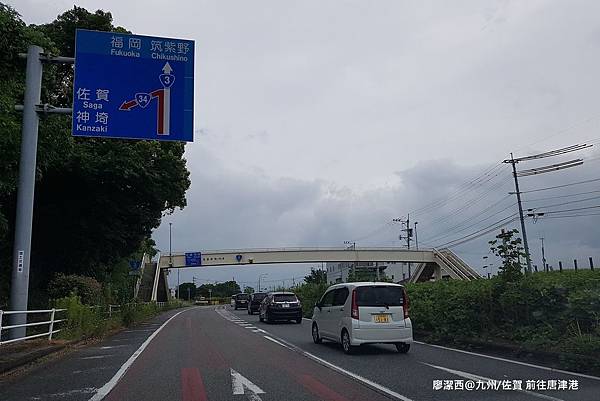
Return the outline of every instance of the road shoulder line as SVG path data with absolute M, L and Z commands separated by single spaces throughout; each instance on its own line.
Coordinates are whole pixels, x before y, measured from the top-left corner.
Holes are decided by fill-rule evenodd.
M 457 352 L 492 359 L 521 365 L 540 369 L 558 373 L 581 377 L 589 379 L 596 380 L 600 381 L 600 377 L 574 372 L 543 366 L 514 360 L 510 359 L 477 353 L 438 345 L 425 343 L 420 341 L 413 341 L 418 344 Z
M 91 397 L 89 401 L 101 401 L 113 389 L 129 368 L 141 354 L 150 343 L 169 322 L 182 313 L 197 308 L 190 308 L 181 311 L 172 316 L 167 320 L 150 335 L 130 357 L 107 383 L 97 390 L 97 392 Z

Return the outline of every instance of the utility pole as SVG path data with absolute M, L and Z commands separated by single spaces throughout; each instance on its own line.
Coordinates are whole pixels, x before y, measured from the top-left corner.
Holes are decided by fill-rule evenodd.
M 406 232 L 406 236 L 404 238 L 402 234 L 399 235 L 399 240 L 406 239 L 406 245 L 408 250 L 410 250 L 410 244 L 413 235 L 413 231 L 410 225 L 410 217 L 408 213 L 405 221 L 401 218 L 396 218 L 391 221 L 396 222 L 402 224 L 400 225 L 406 227 L 399 230 L 402 232 Z M 407 262 L 408 270 L 408 276 L 409 280 L 412 275 L 411 268 L 411 262 Z
M 585 149 L 594 146 L 591 144 L 578 144 L 545 152 L 539 154 L 522 157 L 515 159 L 511 152 L 511 158 L 503 161 L 503 163 L 512 164 L 512 172 L 515 184 L 515 192 L 517 199 L 523 242 L 527 264 L 526 273 L 530 274 L 532 270 L 531 257 L 528 244 L 523 212 L 521 197 L 521 193 L 519 187 L 518 177 L 523 177 L 537 175 L 556 171 L 579 166 L 583 164 L 583 159 L 576 159 L 535 168 L 528 169 L 517 172 L 516 168 L 516 164 L 523 161 L 528 161 L 557 156 Z M 534 220 L 544 215 L 544 213 L 536 213 L 535 209 L 528 209 L 528 217 L 532 217 Z
M 511 154 L 511 159 L 503 161 L 506 163 L 510 163 L 512 166 L 513 174 L 515 185 L 515 192 L 517 199 L 520 220 L 522 236 L 525 253 L 527 267 L 525 271 L 530 274 L 532 270 L 530 254 L 528 244 L 523 212 L 521 197 L 521 193 L 519 189 L 518 177 L 516 167 L 518 160 L 515 160 L 512 151 Z
M 546 263 L 545 253 L 544 242 L 544 237 L 542 237 L 540 238 L 541 242 L 542 262 L 543 264 L 544 272 L 546 272 L 548 271 Z

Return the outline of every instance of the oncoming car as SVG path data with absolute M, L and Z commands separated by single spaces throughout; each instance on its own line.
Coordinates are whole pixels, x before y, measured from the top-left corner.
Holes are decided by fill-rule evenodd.
M 345 353 L 352 353 L 355 347 L 364 344 L 385 343 L 394 344 L 400 353 L 407 353 L 413 340 L 412 324 L 408 314 L 408 299 L 405 289 L 402 285 L 383 282 L 359 282 L 338 284 L 330 287 L 315 306 L 312 319 L 312 338 L 315 343 L 320 343 L 325 339 L 341 343 Z
M 275 321 L 288 321 L 293 320 L 299 324 L 302 322 L 302 307 L 300 302 L 294 293 L 290 292 L 271 292 L 263 300 L 260 306 L 259 313 L 259 320 L 262 322 L 266 321 L 266 322 L 271 323 Z

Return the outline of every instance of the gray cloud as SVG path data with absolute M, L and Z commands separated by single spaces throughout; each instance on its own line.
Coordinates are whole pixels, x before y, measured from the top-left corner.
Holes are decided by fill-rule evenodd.
M 473 217 L 502 198 L 513 189 L 509 170 L 504 169 L 493 179 L 460 195 L 462 186 L 513 151 L 520 156 L 596 138 L 600 122 L 598 105 L 600 57 L 599 3 L 586 1 L 559 2 L 531 1 L 398 2 L 394 1 L 296 2 L 264 1 L 260 7 L 248 2 L 182 1 L 165 10 L 160 0 L 118 2 L 82 0 L 78 3 L 90 9 L 102 8 L 113 12 L 115 23 L 142 34 L 196 39 L 196 141 L 186 151 L 193 180 L 186 209 L 164 220 L 175 222 L 175 249 L 200 249 L 265 246 L 314 246 L 341 245 L 344 240 L 360 239 L 359 245 L 397 245 L 398 227 L 386 223 L 411 211 L 419 222 L 419 239 L 434 243 L 461 237 L 504 216 L 504 212 L 476 225 L 485 216 Z M 539 262 L 539 236 L 547 238 L 548 255 L 556 260 L 599 256 L 598 216 L 529 222 L 531 248 Z M 523 190 L 597 178 L 597 158 L 578 169 L 522 179 Z M 30 24 L 47 22 L 72 5 L 64 1 L 20 0 L 11 2 Z M 481 258 L 487 251 L 488 236 L 455 248 L 474 265 L 481 265 Z M 525 195 L 525 199 L 594 190 L 596 183 Z M 165 223 L 155 233 L 160 248 L 168 248 Z M 454 198 L 429 210 L 418 212 L 425 204 L 449 196 Z M 288 266 L 269 270 L 273 276 L 308 267 Z M 514 201 L 507 198 L 488 212 L 494 214 Z

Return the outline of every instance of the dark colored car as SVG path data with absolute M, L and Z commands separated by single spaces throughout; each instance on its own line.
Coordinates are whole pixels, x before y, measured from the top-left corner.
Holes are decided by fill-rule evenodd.
M 302 322 L 302 307 L 300 302 L 294 293 L 290 292 L 271 292 L 263 300 L 260 306 L 259 313 L 259 318 L 261 322 L 267 321 L 269 323 L 276 321 L 288 321 L 293 320 L 299 324 Z
M 249 295 L 247 294 L 236 294 L 234 297 L 234 309 L 236 310 L 240 308 L 245 310 L 248 306 Z
M 250 295 L 250 298 L 248 304 L 248 314 L 252 315 L 252 314 L 259 311 L 260 307 L 261 304 L 263 300 L 267 295 L 267 293 L 259 292 L 258 293 L 254 293 Z

